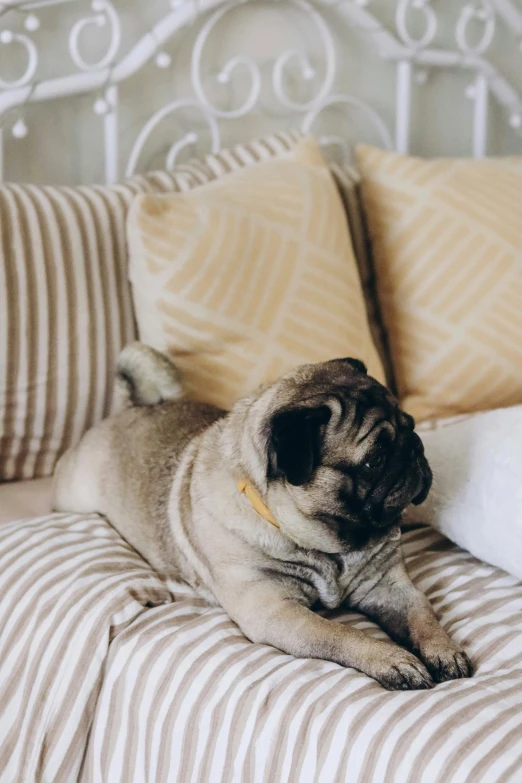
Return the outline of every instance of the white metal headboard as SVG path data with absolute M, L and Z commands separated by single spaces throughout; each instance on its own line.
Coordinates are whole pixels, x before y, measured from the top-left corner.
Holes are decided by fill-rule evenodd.
M 469 118 L 468 147 L 459 151 L 479 157 L 489 153 L 488 134 L 492 112 L 509 135 L 506 150 L 522 152 L 522 0 L 391 0 L 183 0 L 142 0 L 130 10 L 129 1 L 91 0 L 26 0 L 0 3 L 0 174 L 11 178 L 8 162 L 24 156 L 23 145 L 32 122 L 38 132 L 38 121 L 26 117 L 35 108 L 88 95 L 100 126 L 89 132 L 89 144 L 99 134 L 105 182 L 113 182 L 151 163 L 144 151 L 167 120 L 176 120 L 167 145 L 163 136 L 164 164 L 171 168 L 177 158 L 203 145 L 217 152 L 231 127 L 236 141 L 253 128 L 246 118 L 269 116 L 271 128 L 294 126 L 318 134 L 324 145 L 337 145 L 345 155 L 350 153 L 340 125 L 339 110 L 349 112 L 366 126 L 360 137 L 403 152 L 410 151 L 414 99 L 420 89 L 427 89 L 430 74 L 466 74 L 463 92 Z M 129 107 L 125 105 L 125 86 L 146 68 L 157 68 L 137 89 L 146 104 L 161 72 L 165 75 L 160 101 L 138 117 L 141 128 L 129 123 Z M 45 42 L 51 35 L 66 38 L 58 74 L 46 71 Z M 363 84 L 370 61 L 384 64 L 382 94 L 366 95 Z M 232 43 L 237 52 L 231 52 L 223 24 L 241 13 L 241 32 Z M 373 58 L 358 72 L 358 46 Z M 446 103 L 439 109 L 451 119 L 463 109 Z M 248 47 L 248 29 L 259 32 L 254 53 Z M 342 65 L 346 54 L 355 56 L 356 68 Z M 143 101 L 133 96 L 131 109 Z M 188 67 L 176 56 L 182 50 Z M 30 155 L 38 156 L 33 143 Z M 52 41 L 54 54 L 60 47 Z

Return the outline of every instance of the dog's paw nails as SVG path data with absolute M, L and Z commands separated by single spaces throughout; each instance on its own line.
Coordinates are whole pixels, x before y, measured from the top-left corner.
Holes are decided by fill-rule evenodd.
M 406 652 L 393 656 L 387 668 L 374 674 L 375 679 L 385 688 L 389 690 L 421 690 L 433 688 L 434 683 L 428 671 L 422 663 L 414 656 Z
M 468 678 L 472 676 L 473 672 L 473 667 L 466 653 L 458 648 L 451 647 L 447 647 L 441 650 L 423 652 L 422 658 L 432 676 L 436 682 L 442 682 L 462 678 Z

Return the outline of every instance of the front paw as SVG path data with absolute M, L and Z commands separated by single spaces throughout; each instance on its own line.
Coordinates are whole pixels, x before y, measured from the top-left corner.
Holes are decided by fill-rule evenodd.
M 428 646 L 419 652 L 420 656 L 434 680 L 438 683 L 461 678 L 468 678 L 472 676 L 473 672 L 473 667 L 466 653 L 458 647 L 452 644 L 445 644 L 447 645 Z
M 386 657 L 371 673 L 372 677 L 378 681 L 383 687 L 389 690 L 422 690 L 432 688 L 435 683 L 423 663 L 412 654 L 401 648 L 390 645 L 390 649 Z

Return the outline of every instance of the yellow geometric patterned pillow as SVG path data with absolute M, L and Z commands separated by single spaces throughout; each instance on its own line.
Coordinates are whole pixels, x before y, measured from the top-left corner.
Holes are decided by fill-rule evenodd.
M 522 403 L 522 157 L 481 160 L 455 159 L 422 160 L 363 146 L 357 149 L 357 160 L 362 179 L 362 192 L 373 248 L 379 296 L 389 339 L 399 393 L 405 407 L 419 419 L 463 413 Z
M 239 398 L 300 364 L 345 356 L 361 357 L 373 375 L 383 381 L 384 373 L 369 331 L 362 291 L 343 207 L 335 184 L 315 142 L 305 138 L 287 156 L 249 166 L 186 193 L 137 197 L 128 217 L 131 280 L 140 340 L 169 353 L 183 372 L 192 397 L 228 408 Z

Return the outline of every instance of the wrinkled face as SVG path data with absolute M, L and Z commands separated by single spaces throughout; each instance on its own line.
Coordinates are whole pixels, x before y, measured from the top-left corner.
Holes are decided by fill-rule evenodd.
M 301 513 L 324 524 L 342 540 L 353 545 L 363 545 L 368 537 L 397 523 L 403 510 L 411 503 L 418 504 L 425 499 L 431 486 L 432 474 L 424 454 L 422 442 L 415 432 L 413 418 L 401 411 L 392 393 L 367 374 L 364 365 L 356 360 L 344 359 L 316 365 L 307 365 L 282 381 L 283 386 L 278 397 L 285 400 L 284 405 L 270 415 L 268 481 L 285 481 Z

